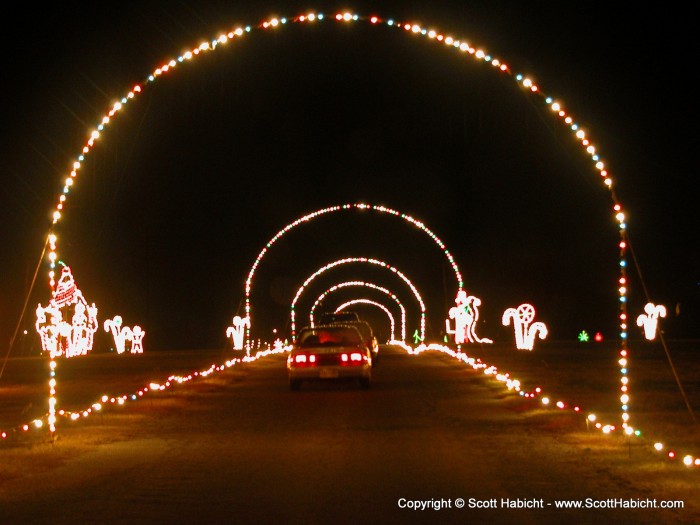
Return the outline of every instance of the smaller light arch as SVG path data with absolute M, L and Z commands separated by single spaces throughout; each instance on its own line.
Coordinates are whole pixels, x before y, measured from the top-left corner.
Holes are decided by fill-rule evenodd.
M 383 310 L 387 315 L 389 319 L 390 323 L 390 341 L 395 341 L 395 319 L 393 315 L 386 306 L 378 302 L 369 299 L 363 298 L 358 298 L 346 302 L 338 306 L 335 311 L 339 312 L 350 306 L 357 304 L 367 304 L 375 306 Z
M 296 303 L 308 284 L 320 275 L 330 269 L 341 265 L 355 263 L 365 263 L 379 266 L 389 270 L 403 280 L 409 287 L 418 301 L 421 311 L 421 320 L 420 325 L 421 338 L 425 338 L 425 326 L 426 310 L 424 301 L 415 286 L 401 271 L 385 262 L 377 259 L 362 257 L 353 257 L 336 260 L 323 266 L 306 279 L 297 291 L 292 301 L 290 314 L 292 339 L 294 339 L 296 334 L 296 316 L 295 311 Z
M 397 304 L 401 311 L 402 330 L 401 331 L 401 340 L 405 342 L 406 336 L 406 309 L 396 295 L 387 289 L 372 283 L 361 281 L 347 281 L 335 285 L 323 292 L 316 300 L 310 309 L 309 318 L 309 322 L 312 327 L 314 326 L 314 318 L 315 310 L 326 297 L 329 294 L 343 288 L 352 286 L 359 287 L 367 287 L 384 293 L 393 299 Z M 394 331 L 392 328 L 392 340 L 394 337 Z
M 360 203 L 349 203 L 324 208 L 305 215 L 288 224 L 274 235 L 261 250 L 249 271 L 245 286 L 245 315 L 249 320 L 249 324 L 252 323 L 252 307 L 251 300 L 253 277 L 264 256 L 279 239 L 298 226 L 309 222 L 319 217 L 338 212 L 349 210 L 372 211 L 399 218 L 412 225 L 429 236 L 432 240 L 442 251 L 451 266 L 456 278 L 459 291 L 463 289 L 464 283 L 461 273 L 454 258 L 441 239 L 421 221 L 403 213 L 385 206 Z M 246 340 L 250 340 L 250 325 L 246 330 Z M 424 336 L 424 327 L 422 326 L 420 335 Z

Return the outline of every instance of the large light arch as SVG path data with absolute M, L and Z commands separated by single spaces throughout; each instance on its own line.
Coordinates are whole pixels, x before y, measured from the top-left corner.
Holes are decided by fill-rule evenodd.
M 419 303 L 421 311 L 420 335 L 423 340 L 425 336 L 425 323 L 426 311 L 425 304 L 420 294 L 413 283 L 399 270 L 383 261 L 377 259 L 361 257 L 355 257 L 340 259 L 327 264 L 322 267 L 307 278 L 297 291 L 292 301 L 290 308 L 291 327 L 292 339 L 294 339 L 296 331 L 295 308 L 297 302 L 307 286 L 317 277 L 327 271 L 340 265 L 356 263 L 365 263 L 380 266 L 394 273 L 408 285 Z
M 379 308 L 384 311 L 389 319 L 390 323 L 390 341 L 396 341 L 395 336 L 395 326 L 396 322 L 394 317 L 390 310 L 384 305 L 376 301 L 364 298 L 357 298 L 343 303 L 337 307 L 335 311 L 338 312 L 342 311 L 346 308 L 352 306 L 356 304 L 367 304 L 375 306 Z M 401 341 L 402 343 L 405 339 L 405 336 Z
M 329 294 L 346 287 L 367 287 L 382 292 L 396 302 L 401 312 L 401 341 L 406 341 L 406 311 L 404 306 L 396 295 L 389 290 L 375 284 L 362 281 L 346 281 L 335 285 L 327 289 L 317 298 L 311 307 L 309 313 L 309 322 L 310 326 L 314 327 L 314 315 L 316 309 L 320 304 Z M 394 331 L 392 327 L 392 339 L 394 339 Z
M 86 156 L 90 154 L 105 128 L 114 122 L 130 101 L 142 94 L 152 83 L 199 56 L 213 51 L 256 30 L 273 32 L 289 23 L 312 24 L 331 19 L 339 24 L 364 23 L 379 27 L 388 27 L 418 38 L 424 38 L 453 52 L 460 53 L 467 58 L 482 62 L 497 72 L 509 76 L 539 103 L 544 103 L 552 116 L 563 128 L 572 134 L 584 153 L 589 156 L 595 171 L 609 192 L 612 202 L 612 214 L 618 225 L 619 240 L 619 279 L 616 285 L 618 296 L 620 355 L 622 382 L 627 383 L 628 365 L 627 324 L 628 320 L 627 307 L 628 290 L 626 273 L 628 245 L 627 241 L 626 216 L 613 186 L 613 181 L 596 147 L 585 130 L 581 128 L 562 102 L 545 94 L 538 84 L 528 75 L 514 72 L 504 60 L 493 56 L 485 50 L 474 47 L 464 39 L 456 38 L 420 24 L 373 16 L 361 16 L 348 12 L 340 13 L 327 17 L 320 13 L 308 12 L 292 18 L 273 17 L 254 26 L 240 26 L 202 43 L 176 57 L 166 60 L 149 74 L 144 81 L 135 85 L 103 115 L 97 126 L 88 133 L 88 137 L 65 179 L 64 186 L 57 199 L 44 247 L 49 267 L 48 275 L 50 290 L 55 291 L 55 269 L 59 259 L 56 226 L 62 218 L 63 209 L 72 187 L 77 179 Z M 629 417 L 627 403 L 623 402 L 621 406 L 623 428 L 627 428 Z M 247 282 L 246 297 L 250 291 Z

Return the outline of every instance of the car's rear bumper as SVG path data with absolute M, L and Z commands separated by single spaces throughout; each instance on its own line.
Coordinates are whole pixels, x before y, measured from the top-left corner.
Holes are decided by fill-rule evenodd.
M 311 367 L 288 367 L 288 376 L 290 380 L 330 380 L 360 378 L 371 379 L 371 364 L 356 366 L 333 366 Z

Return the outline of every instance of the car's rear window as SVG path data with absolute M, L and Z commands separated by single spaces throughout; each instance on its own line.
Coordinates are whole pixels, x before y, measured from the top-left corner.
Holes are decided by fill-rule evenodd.
M 298 342 L 298 346 L 305 348 L 320 346 L 353 345 L 362 344 L 362 339 L 357 329 L 349 327 L 335 327 L 333 328 L 322 328 L 306 330 L 299 335 Z

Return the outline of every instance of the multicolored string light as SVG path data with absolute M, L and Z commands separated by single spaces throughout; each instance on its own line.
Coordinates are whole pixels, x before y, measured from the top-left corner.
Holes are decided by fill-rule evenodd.
M 324 291 L 315 301 L 311 307 L 309 313 L 309 323 L 312 328 L 314 325 L 314 319 L 315 311 L 322 301 L 330 294 L 346 287 L 366 287 L 376 290 L 385 294 L 397 303 L 401 311 L 402 330 L 401 331 L 401 341 L 405 341 L 406 337 L 406 312 L 405 308 L 397 296 L 385 288 L 372 283 L 361 281 L 347 281 L 335 285 Z M 394 334 L 394 330 L 392 327 L 392 340 L 395 339 Z M 391 318 L 393 322 L 393 314 Z
M 4 430 L 0 429 L 0 440 L 6 440 L 16 435 L 43 428 L 48 424 L 49 431 L 53 437 L 55 430 L 55 425 L 58 416 L 71 421 L 76 421 L 101 412 L 107 406 L 112 405 L 118 407 L 124 406 L 127 402 L 140 400 L 149 393 L 161 392 L 174 386 L 184 384 L 199 378 L 206 378 L 215 373 L 223 371 L 238 364 L 253 362 L 261 358 L 280 353 L 289 351 L 291 347 L 278 344 L 257 352 L 252 356 L 227 360 L 220 364 L 213 364 L 202 370 L 192 372 L 186 375 L 172 375 L 162 382 L 152 381 L 132 394 L 115 395 L 103 394 L 98 400 L 86 408 L 74 411 L 56 409 L 55 398 L 49 405 L 50 409 L 45 415 L 30 422 L 21 424 L 15 428 Z M 51 363 L 52 377 L 57 363 L 52 359 Z
M 419 303 L 421 311 L 420 329 L 421 337 L 425 337 L 425 314 L 426 310 L 425 305 L 420 294 L 412 282 L 399 270 L 383 261 L 371 258 L 357 257 L 347 258 L 334 261 L 322 267 L 307 278 L 297 291 L 292 301 L 290 310 L 292 339 L 295 339 L 296 329 L 296 318 L 295 307 L 298 300 L 308 285 L 317 277 L 327 271 L 340 265 L 356 263 L 363 263 L 380 266 L 394 273 L 408 285 Z

